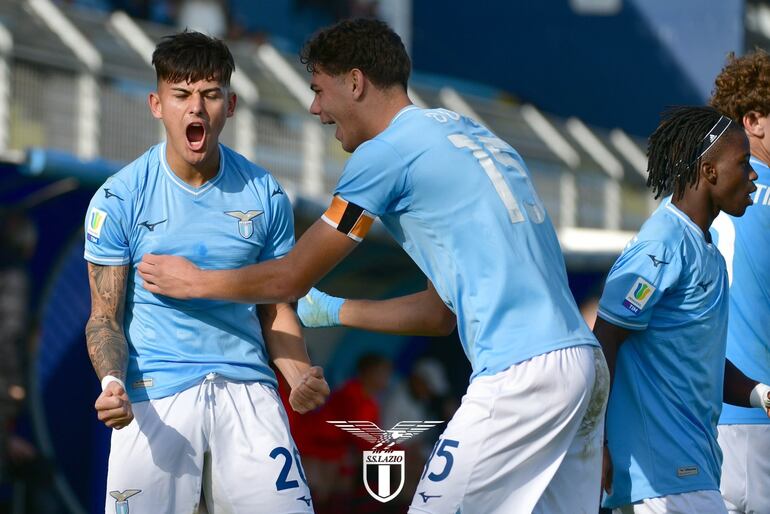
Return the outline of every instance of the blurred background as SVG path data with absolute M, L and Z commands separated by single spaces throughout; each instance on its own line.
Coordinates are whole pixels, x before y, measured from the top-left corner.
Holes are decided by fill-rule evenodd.
M 348 16 L 378 17 L 388 22 L 403 38 L 415 63 L 410 95 L 417 105 L 447 108 L 476 118 L 514 146 L 528 163 L 537 188 L 559 232 L 574 296 L 592 324 L 601 281 L 613 260 L 656 205 L 646 190 L 646 140 L 666 105 L 705 103 L 728 52 L 770 46 L 770 4 L 754 0 L 490 0 L 472 5 L 461 0 L 0 0 L 0 478 L 0 513 L 95 513 L 103 509 L 109 431 L 96 421 L 92 405 L 100 389 L 85 350 L 84 329 L 90 306 L 85 262 L 82 257 L 82 223 L 90 196 L 108 176 L 163 138 L 162 127 L 149 113 L 145 101 L 156 80 L 149 59 L 159 37 L 187 27 L 226 39 L 237 62 L 232 84 L 239 97 L 238 111 L 225 127 L 223 142 L 268 169 L 281 181 L 295 206 L 298 235 L 321 214 L 347 157 L 332 134 L 306 111 L 312 99 L 308 75 L 296 56 L 303 41 L 318 28 Z M 444 338 L 392 337 L 341 329 L 307 331 L 311 359 L 324 367 L 334 393 L 328 407 L 303 419 L 292 416 L 292 428 L 303 456 L 318 512 L 404 512 L 425 457 L 441 430 L 436 428 L 408 447 L 407 485 L 397 500 L 383 506 L 367 497 L 360 480 L 360 446 L 349 434 L 324 432 L 324 419 L 370 419 L 385 429 L 405 419 L 449 419 L 467 385 L 470 369 L 455 334 Z M 426 279 L 378 225 L 368 238 L 320 287 L 334 295 L 382 299 L 421 290 Z

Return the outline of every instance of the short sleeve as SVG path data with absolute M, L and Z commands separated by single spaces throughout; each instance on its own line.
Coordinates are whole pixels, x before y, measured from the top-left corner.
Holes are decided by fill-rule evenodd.
M 340 197 L 347 202 L 358 206 L 376 216 L 381 216 L 389 212 L 394 205 L 398 204 L 405 194 L 406 184 L 406 165 L 403 159 L 389 143 L 374 139 L 363 143 L 352 155 L 348 161 L 335 189 L 334 195 Z
M 657 241 L 633 242 L 616 261 L 609 273 L 599 305 L 598 315 L 607 322 L 631 330 L 641 330 L 646 329 L 655 307 L 665 293 L 677 284 L 682 271 L 681 260 L 676 249 Z
M 99 189 L 93 197 L 87 210 L 85 222 L 85 240 L 84 257 L 87 261 L 101 265 L 127 265 L 130 261 L 129 236 L 131 201 L 130 191 L 122 181 L 113 177 L 109 179 Z
M 269 198 L 270 212 L 269 225 L 267 233 L 267 239 L 259 257 L 260 262 L 274 259 L 282 257 L 288 253 L 293 247 L 295 242 L 294 233 L 294 222 L 292 206 L 286 194 L 279 184 L 271 176 L 269 182 L 270 200 Z

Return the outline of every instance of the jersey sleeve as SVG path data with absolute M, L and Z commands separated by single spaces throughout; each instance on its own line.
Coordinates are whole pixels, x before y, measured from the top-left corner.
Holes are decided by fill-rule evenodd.
M 120 179 L 110 178 L 99 189 L 93 197 L 86 213 L 85 226 L 85 239 L 84 258 L 93 264 L 118 266 L 129 264 L 130 260 L 129 240 L 130 228 L 131 196 L 128 188 Z
M 348 203 L 356 205 L 375 216 L 381 216 L 391 211 L 397 205 L 401 205 L 406 192 L 407 166 L 403 159 L 390 144 L 374 139 L 363 144 L 356 150 L 348 161 L 333 194 Z
M 259 261 L 266 261 L 282 257 L 288 253 L 293 247 L 295 242 L 294 233 L 294 220 L 292 206 L 285 192 L 274 178 L 270 176 L 269 183 L 269 190 L 271 195 L 269 200 L 270 214 L 270 224 L 268 228 L 268 235 L 265 245 L 260 253 Z
M 634 243 L 619 257 L 609 273 L 599 305 L 598 316 L 610 323 L 629 330 L 642 330 L 646 329 L 656 305 L 664 294 L 677 284 L 682 271 L 681 260 L 675 248 L 658 241 L 644 241 Z

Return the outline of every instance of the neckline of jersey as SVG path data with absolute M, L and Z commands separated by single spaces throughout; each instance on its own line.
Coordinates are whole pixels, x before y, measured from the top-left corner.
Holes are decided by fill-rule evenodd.
M 713 249 L 713 243 L 708 242 L 705 237 L 705 235 L 698 225 L 689 218 L 689 216 L 675 206 L 672 201 L 666 205 L 666 209 L 670 210 L 673 214 L 679 218 L 688 228 L 700 237 L 700 238 L 709 249 Z
M 220 157 L 220 165 L 216 175 L 210 180 L 199 187 L 193 187 L 181 180 L 170 168 L 166 159 L 166 147 L 167 143 L 163 142 L 159 149 L 160 154 L 159 159 L 163 170 L 168 177 L 173 183 L 186 192 L 194 196 L 198 196 L 210 190 L 222 177 L 226 158 L 223 146 L 219 143 Z
M 391 125 L 397 121 L 401 116 L 407 112 L 418 109 L 420 108 L 418 106 L 413 104 L 409 104 L 396 113 L 396 114 L 393 118 L 389 124 L 390 125 Z

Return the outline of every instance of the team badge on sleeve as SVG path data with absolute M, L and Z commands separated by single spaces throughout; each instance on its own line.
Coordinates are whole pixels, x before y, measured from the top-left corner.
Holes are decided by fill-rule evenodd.
M 628 292 L 624 299 L 623 306 L 633 313 L 638 314 L 644 307 L 656 289 L 654 286 L 642 278 L 639 277 Z
M 370 229 L 374 220 L 374 215 L 355 204 L 346 201 L 339 196 L 335 196 L 330 206 L 322 217 L 324 221 L 341 232 L 358 242 L 362 241 Z
M 92 208 L 91 212 L 89 213 L 87 227 L 87 239 L 93 243 L 98 244 L 99 242 L 101 232 L 108 215 L 106 212 L 96 208 Z

